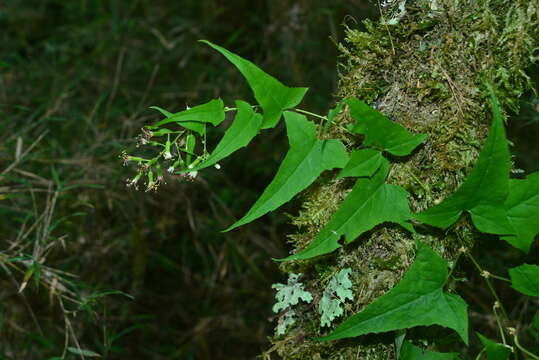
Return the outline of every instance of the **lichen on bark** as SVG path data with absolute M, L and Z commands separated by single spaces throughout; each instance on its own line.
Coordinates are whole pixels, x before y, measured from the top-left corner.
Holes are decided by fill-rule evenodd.
M 404 159 L 393 159 L 388 182 L 402 186 L 410 193 L 411 211 L 418 211 L 434 205 L 455 191 L 475 162 L 487 133 L 490 119 L 489 103 L 485 83 L 491 83 L 505 108 L 517 110 L 519 96 L 531 86 L 525 72 L 537 58 L 534 53 L 539 45 L 539 0 L 408 0 L 395 25 L 382 21 L 365 20 L 363 30 L 347 28 L 345 43 L 339 45 L 342 55 L 339 98 L 356 97 L 374 106 L 386 115 L 415 133 L 428 133 L 429 137 L 423 146 Z M 316 305 L 329 278 L 343 268 L 352 267 L 354 302 L 345 308 L 346 316 L 356 313 L 395 285 L 415 258 L 412 235 L 393 224 L 383 224 L 330 255 L 304 261 L 295 261 L 280 265 L 283 272 L 304 272 L 303 284 L 314 296 L 313 304 L 299 306 L 296 310 L 298 321 L 285 335 L 271 338 L 272 346 L 262 356 L 266 359 L 280 357 L 286 359 L 394 359 L 393 334 L 376 334 L 332 342 L 316 342 L 310 338 L 328 333 L 320 328 Z M 332 176 L 324 176 L 305 192 L 302 209 L 293 222 L 298 228 L 297 233 L 288 236 L 295 252 L 305 247 L 328 221 L 353 184 L 350 179 L 334 180 Z M 478 235 L 464 216 L 454 227 L 444 233 L 428 227 L 421 229 L 422 239 L 447 260 L 455 264 L 461 247 L 472 247 Z M 353 120 L 346 113 L 338 117 L 328 133 L 329 137 L 341 139 L 351 148 L 361 143 L 361 138 L 352 137 L 341 129 Z

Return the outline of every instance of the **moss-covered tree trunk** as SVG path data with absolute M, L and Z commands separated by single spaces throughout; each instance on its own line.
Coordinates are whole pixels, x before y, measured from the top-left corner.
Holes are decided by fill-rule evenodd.
M 406 159 L 393 159 L 388 182 L 402 186 L 409 192 L 411 211 L 421 210 L 440 202 L 456 189 L 474 164 L 486 136 L 490 122 L 489 103 L 485 83 L 490 83 L 506 109 L 517 108 L 518 98 L 529 86 L 525 71 L 534 60 L 534 48 L 539 47 L 539 0 L 407 0 L 404 9 L 399 0 L 382 9 L 385 21 L 364 22 L 365 30 L 348 29 L 346 43 L 341 46 L 344 67 L 338 97 L 355 96 L 379 109 L 383 113 L 415 133 L 428 133 L 429 137 L 423 146 Z M 345 317 L 357 312 L 393 287 L 414 260 L 414 246 L 411 234 L 392 224 L 384 224 L 330 255 L 309 260 L 282 264 L 282 271 L 303 273 L 302 282 L 314 296 L 313 304 L 298 305 L 296 322 L 284 335 L 272 338 L 272 347 L 265 354 L 265 358 L 306 359 L 394 359 L 394 334 L 378 334 L 341 341 L 317 342 L 308 338 L 328 333 L 330 328 L 320 329 L 320 319 L 316 309 L 328 276 L 343 268 L 352 267 L 354 300 L 345 311 Z M 299 231 L 289 237 L 295 249 L 303 249 L 327 222 L 353 184 L 347 179 L 337 181 L 330 174 L 310 188 L 304 195 L 302 211 L 294 221 Z M 460 247 L 472 247 L 478 236 L 465 216 L 447 232 L 425 228 L 422 239 L 447 260 L 457 261 Z M 339 130 L 352 120 L 346 113 L 336 121 L 328 136 L 341 138 L 351 147 L 359 145 L 361 141 Z

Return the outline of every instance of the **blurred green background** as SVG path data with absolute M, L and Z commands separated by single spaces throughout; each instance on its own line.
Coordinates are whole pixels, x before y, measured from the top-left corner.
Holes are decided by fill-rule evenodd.
M 271 307 L 275 298 L 270 284 L 284 280 L 272 258 L 286 255 L 287 212 L 294 213 L 298 203 L 287 204 L 278 215 L 271 215 L 230 233 L 219 232 L 244 213 L 271 178 L 288 147 L 281 127 L 222 163 L 223 169 L 204 171 L 194 183 L 170 180 L 155 193 L 146 193 L 125 187 L 125 180 L 136 172 L 122 166 L 119 156 L 123 149 L 134 150 L 136 137 L 141 127 L 160 118 L 149 106 L 156 105 L 175 112 L 220 96 L 229 106 L 237 99 L 252 99 L 242 75 L 221 56 L 196 40 L 206 38 L 251 60 L 289 86 L 310 86 L 303 108 L 323 114 L 333 104 L 339 69 L 335 43 L 343 41 L 343 23 L 355 28 L 363 18 L 377 16 L 378 9 L 366 1 L 334 0 L 265 1 L 59 0 L 7 0 L 0 7 L 0 359 L 79 359 L 77 347 L 99 353 L 103 359 L 251 359 L 265 348 L 273 331 Z M 528 170 L 537 170 L 539 122 L 537 97 L 530 93 L 524 100 L 523 113 L 511 120 L 510 136 L 517 145 L 518 165 Z M 212 143 L 223 133 L 219 128 L 208 142 Z

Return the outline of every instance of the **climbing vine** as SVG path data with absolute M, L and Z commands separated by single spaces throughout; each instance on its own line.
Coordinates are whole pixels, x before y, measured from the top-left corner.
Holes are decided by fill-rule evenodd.
M 511 162 L 501 110 L 494 90 L 486 83 L 490 97 L 492 120 L 490 131 L 475 165 L 460 187 L 446 199 L 438 199 L 432 207 L 416 213 L 410 210 L 407 191 L 400 186 L 386 183 L 393 161 L 403 161 L 427 140 L 427 134 L 414 134 L 357 98 L 347 98 L 341 101 L 325 117 L 297 108 L 308 89 L 287 87 L 249 61 L 217 45 L 203 41 L 228 59 L 245 77 L 258 104 L 253 105 L 241 100 L 236 101 L 234 107 L 226 107 L 219 98 L 174 114 L 158 107 L 152 107 L 163 115 L 164 119 L 142 129 L 138 144 L 154 150 L 154 155 L 148 158 L 123 154 L 124 163 L 138 164 L 137 174 L 127 182 L 132 187 L 144 182 L 147 191 L 154 190 L 163 182 L 163 169 L 188 180 L 196 177 L 199 171 L 211 166 L 220 167 L 219 162 L 250 143 L 254 137 L 274 127 L 284 118 L 289 144 L 289 149 L 270 184 L 242 218 L 223 231 L 229 231 L 255 220 L 280 207 L 316 181 L 323 172 L 332 171 L 335 179 L 356 178 L 355 183 L 329 221 L 306 247 L 279 261 L 286 262 L 307 260 L 328 254 L 355 240 L 361 235 L 379 225 L 389 223 L 396 224 L 410 233 L 416 245 L 415 260 L 397 286 L 333 328 L 333 321 L 344 314 L 343 305 L 354 298 L 350 276 L 355 270 L 350 267 L 330 276 L 321 299 L 313 302 L 313 296 L 300 282 L 300 274 L 291 274 L 287 285 L 275 284 L 277 302 L 272 310 L 280 314 L 275 335 L 282 336 L 295 324 L 295 305 L 314 302 L 320 315 L 320 335 L 315 341 L 328 341 L 396 330 L 396 352 L 402 360 L 417 359 L 420 352 L 426 358 L 456 359 L 458 354 L 428 352 L 405 339 L 407 329 L 419 326 L 439 325 L 453 330 L 466 345 L 469 341 L 467 304 L 459 295 L 452 292 L 449 286 L 451 265 L 423 241 L 430 227 L 448 229 L 466 212 L 478 231 L 495 235 L 525 253 L 529 252 L 535 237 L 539 232 L 539 171 L 521 179 L 510 179 Z M 527 296 L 539 296 L 539 265 L 523 264 L 510 270 L 510 282 L 515 290 Z M 518 351 L 533 359 L 539 358 L 519 345 L 517 331 L 512 331 L 512 343 L 508 341 L 500 328 L 501 344 L 479 335 L 488 359 L 508 359 L 511 353 Z M 342 130 L 359 141 L 360 147 L 348 149 L 341 139 L 328 138 L 327 134 L 336 117 L 348 114 L 356 123 Z M 218 126 L 229 112 L 235 113 L 232 123 L 212 152 L 207 150 L 206 135 L 209 125 Z M 475 261 L 464 245 L 460 252 Z M 532 325 L 538 327 L 537 315 Z M 330 328 L 324 335 L 322 328 Z M 316 124 L 310 117 L 320 121 Z

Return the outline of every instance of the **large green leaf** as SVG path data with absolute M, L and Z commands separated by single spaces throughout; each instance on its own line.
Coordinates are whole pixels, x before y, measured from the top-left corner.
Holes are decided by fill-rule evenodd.
M 413 228 L 407 221 L 411 216 L 407 199 L 408 193 L 401 187 L 384 183 L 388 173 L 389 164 L 386 159 L 382 157 L 382 163 L 379 169 L 372 178 L 361 178 L 357 180 L 352 190 L 324 228 L 306 248 L 299 252 L 281 260 L 284 261 L 306 259 L 332 252 L 341 246 L 338 242 L 343 234 L 346 243 L 350 243 L 363 233 L 384 222 L 392 222 L 400 224 L 408 230 L 414 232 Z
M 404 156 L 408 155 L 420 144 L 426 139 L 427 134 L 412 134 L 398 123 L 393 122 L 376 110 L 356 98 L 350 98 L 345 101 L 350 107 L 351 116 L 357 120 L 357 124 L 353 127 L 352 131 L 356 133 L 365 135 L 364 145 L 376 148 L 380 150 L 385 151 L 397 156 Z
M 535 265 L 524 264 L 514 268 L 508 270 L 511 278 L 512 283 L 512 287 L 516 290 L 526 295 L 531 296 L 539 297 L 539 266 Z
M 418 242 L 418 247 L 416 259 L 402 279 L 393 289 L 370 304 L 362 311 L 354 315 L 348 319 L 330 334 L 319 339 L 325 341 L 359 336 L 370 333 L 378 333 L 420 326 L 438 325 L 454 329 L 466 344 L 468 343 L 468 330 L 467 305 L 463 299 L 456 295 L 444 293 L 443 289 L 448 277 L 447 262 L 425 244 Z
M 194 169 L 189 169 L 189 171 L 199 170 L 213 165 L 220 161 L 239 149 L 246 146 L 258 133 L 262 122 L 262 116 L 259 114 L 254 112 L 251 106 L 247 103 L 243 101 L 236 101 L 237 112 L 232 124 L 225 134 L 216 147 L 206 160 Z
M 515 234 L 514 230 L 507 218 L 504 206 L 504 202 L 508 194 L 509 182 L 510 158 L 507 140 L 505 136 L 504 125 L 497 98 L 489 87 L 491 95 L 493 118 L 491 129 L 476 164 L 462 185 L 450 196 L 441 203 L 414 216 L 417 220 L 430 225 L 445 229 L 458 220 L 463 211 L 467 211 L 471 214 L 472 222 L 481 232 L 504 235 Z
M 219 125 L 225 118 L 224 107 L 223 101 L 220 99 L 214 99 L 204 104 L 198 105 L 183 111 L 175 113 L 171 113 L 163 109 L 156 106 L 149 107 L 162 113 L 166 118 L 147 128 L 155 129 L 165 124 L 174 123 L 201 134 L 205 133 L 205 123 L 210 123 L 215 126 Z
M 515 230 L 516 235 L 501 237 L 505 241 L 527 253 L 530 249 L 535 237 L 539 232 L 539 171 L 530 175 L 524 180 L 511 179 L 509 183 L 509 195 L 505 202 L 505 207 L 508 219 Z
M 477 335 L 482 343 L 485 347 L 487 358 L 487 360 L 508 360 L 511 353 L 511 348 L 502 344 L 497 343 L 487 338 L 476 332 Z
M 451 360 L 458 359 L 458 353 L 440 353 L 431 351 L 418 347 L 414 345 L 408 341 L 404 341 L 404 342 L 400 351 L 400 355 L 399 360 Z
M 353 176 L 358 177 L 371 177 L 380 167 L 383 163 L 384 159 L 381 152 L 377 150 L 371 149 L 363 149 L 359 150 L 354 150 L 349 161 L 339 174 L 337 178 L 338 179 L 345 177 Z
M 263 71 L 251 62 L 231 52 L 224 48 L 205 40 L 200 40 L 219 52 L 235 65 L 246 79 L 254 94 L 255 98 L 261 106 L 264 111 L 264 116 L 262 129 L 273 128 L 278 122 L 284 110 L 292 108 L 299 104 L 303 98 L 308 88 L 292 88 L 284 85 L 276 79 Z
M 312 183 L 323 171 L 342 167 L 348 162 L 348 155 L 343 144 L 337 140 L 318 140 L 317 135 L 316 125 L 308 120 L 303 115 L 288 111 L 284 113 L 290 148 L 279 168 L 275 177 L 245 216 L 224 231 L 227 231 L 250 222 L 277 208 L 289 200 Z

